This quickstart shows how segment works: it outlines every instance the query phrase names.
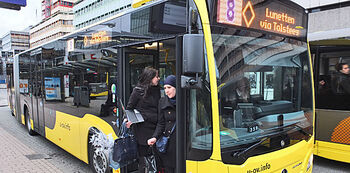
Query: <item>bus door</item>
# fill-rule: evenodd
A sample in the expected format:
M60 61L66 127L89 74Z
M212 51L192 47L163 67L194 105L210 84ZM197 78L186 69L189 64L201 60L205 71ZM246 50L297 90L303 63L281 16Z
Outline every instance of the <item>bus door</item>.
M125 57L124 56L125 62L125 94L125 98L129 98L130 94L132 90L136 85L138 81L138 77L142 72L145 67L153 67L159 71L160 83L159 81L160 86L163 86L164 79L169 75L176 75L175 58L175 39L167 39L169 40L164 40L156 42L150 43L146 43L141 46L135 46L130 48L126 48L124 53ZM162 89L162 96L164 92Z
M9 63L9 65L8 63L6 67L7 77L7 88L8 102L10 109L13 110L14 106L14 83L13 78L14 80L13 75L13 65Z
M138 77L142 72L145 67L152 67L157 69L158 67L157 63L158 61L158 51L152 50L139 50L135 48L128 48L126 49L125 50L125 80L125 98L129 98L130 95L133 87L134 88L137 84L138 80Z
M31 68L32 72L33 87L32 104L32 111L34 127L35 131L42 135L44 135L45 130L44 111L44 103L43 99L44 95L42 74L42 68L41 53L34 55L32 60L34 61L33 64L33 68Z

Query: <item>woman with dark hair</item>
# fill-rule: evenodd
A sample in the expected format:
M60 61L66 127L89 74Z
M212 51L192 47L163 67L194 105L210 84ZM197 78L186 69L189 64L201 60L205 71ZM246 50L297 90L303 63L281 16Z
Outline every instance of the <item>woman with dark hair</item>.
M141 114L144 120L144 122L133 124L128 121L126 126L132 128L138 144L139 162L139 173L145 173L145 163L144 157L152 154L150 146L154 145L156 141L160 136L164 128L164 120L158 116L158 102L160 98L160 88L158 85L159 80L158 71L147 66L139 77L138 85L133 89L126 109L131 110L137 109Z

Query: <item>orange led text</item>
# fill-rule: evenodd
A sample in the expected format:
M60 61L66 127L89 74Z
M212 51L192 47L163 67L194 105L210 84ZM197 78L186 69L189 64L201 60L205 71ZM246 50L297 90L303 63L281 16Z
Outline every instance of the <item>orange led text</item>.
M266 17L269 18L274 19L276 20L285 22L291 24L295 24L295 18L288 16L288 14L275 12L274 11L270 11L269 8L266 8Z

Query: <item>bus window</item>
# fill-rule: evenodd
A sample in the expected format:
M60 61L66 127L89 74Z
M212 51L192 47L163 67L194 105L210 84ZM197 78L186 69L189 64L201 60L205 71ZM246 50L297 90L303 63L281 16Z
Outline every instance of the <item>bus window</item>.
M320 53L319 58L319 63L316 68L318 68L318 72L316 84L317 84L316 91L316 108L322 109L345 110L350 110L349 101L350 103L350 94L345 91L342 87L340 82L341 82L343 74L336 69L336 65L340 63L350 64L350 58L349 56L350 52L344 51L338 52L330 52Z
M213 142L212 137L213 133L212 124L211 106L210 91L209 74L207 61L205 61L205 69L201 80L203 85L201 89L191 89L188 100L190 104L189 108L189 112L188 129L188 151L187 158L191 160L203 161L209 158L211 154L212 150Z
M305 43L299 41L276 36L263 35L259 33L243 31L245 32L236 31L237 35L215 34L216 27L214 27L213 44L215 59L218 66L218 86L219 93L220 129L222 156L224 163L238 164L242 164L248 157L270 152L278 148L293 145L299 141L309 139L312 132L312 94L310 78L310 66L307 54L307 47ZM242 153L242 148L246 148L259 141L264 136L271 136L268 141L263 143L243 157L236 157L231 153ZM276 128L281 126L291 129L284 132L277 137L273 137ZM299 128L303 129L304 134L297 130ZM226 30L220 32L225 34ZM283 140L282 146L279 142Z
M67 52L63 51L65 42L58 42L60 41L48 45L42 49L43 85L45 105L50 109L58 110L63 112L69 110L74 115L81 117L86 114L90 114L100 116L107 116L112 114L113 104L112 105L113 100L115 107L117 102L116 98L112 99L110 91L112 84L116 84L117 71L116 54L104 52L107 50L98 49L78 50ZM56 56L52 56L53 53Z
M27 95L29 93L29 89L30 85L29 86L30 75L29 71L30 67L30 59L28 55L23 55L19 62L20 69L19 74L19 92L23 95Z

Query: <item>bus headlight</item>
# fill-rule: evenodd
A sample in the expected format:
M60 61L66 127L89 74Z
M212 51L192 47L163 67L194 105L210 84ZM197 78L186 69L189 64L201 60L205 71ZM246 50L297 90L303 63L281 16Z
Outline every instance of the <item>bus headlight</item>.
M313 163L313 154L311 154L309 158L307 167L306 172L309 171L309 170L311 167Z

